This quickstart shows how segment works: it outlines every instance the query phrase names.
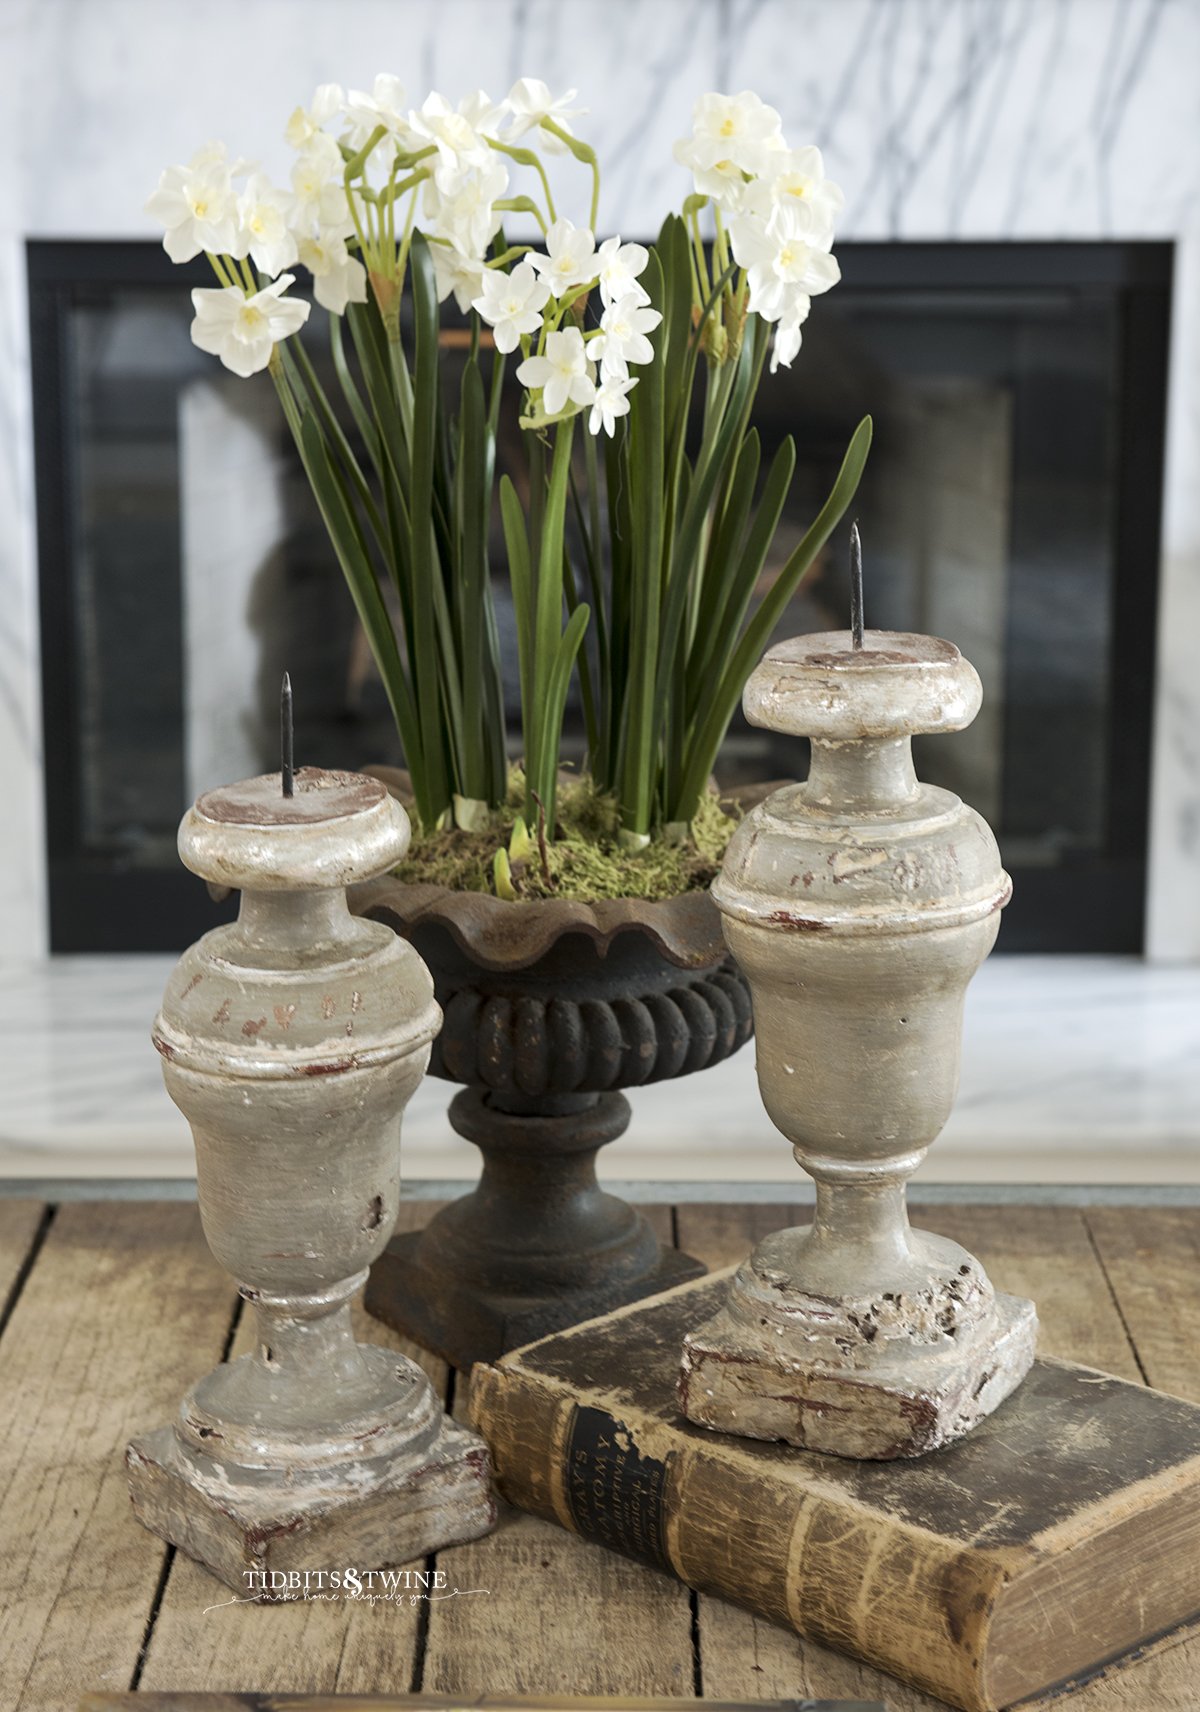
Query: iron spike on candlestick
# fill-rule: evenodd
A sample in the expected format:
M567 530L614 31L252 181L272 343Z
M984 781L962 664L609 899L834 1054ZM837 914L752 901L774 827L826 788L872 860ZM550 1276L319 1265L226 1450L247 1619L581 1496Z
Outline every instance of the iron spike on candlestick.
M175 1422L132 1441L125 1458L138 1519L245 1593L247 1571L389 1567L486 1533L495 1517L484 1441L446 1417L422 1369L395 1350L355 1342L349 1306L390 1237L400 1204L400 1115L423 1075L441 1018L430 975L416 951L384 925L350 915L344 888L392 868L408 848L409 826L403 808L371 777L291 766L290 685L285 677L281 703L282 771L203 794L181 823L178 848L186 867L242 893L238 920L209 932L183 956L170 979L153 1033L169 1094L193 1127L201 1218L210 1247L256 1312L258 1338L254 1351L215 1369L187 1392Z
M978 674L951 643L930 636L863 630L857 527L852 536L852 630L808 635L773 646L747 683L743 704L750 723L812 740L808 781L778 790L740 822L713 887L728 944L753 989L759 1088L769 1114L817 1185L813 1224L768 1235L734 1276L725 1306L684 1340L680 1404L687 1418L705 1427L851 1457L882 1459L919 1455L957 1439L998 1406L1023 1378L1033 1360L1037 1321L1032 1302L995 1292L980 1263L955 1242L909 1227L905 1185L948 1119L958 1085L963 1005L967 984L992 947L1011 887L987 823L949 791L917 781L910 750L914 733L960 731L976 716L982 695Z

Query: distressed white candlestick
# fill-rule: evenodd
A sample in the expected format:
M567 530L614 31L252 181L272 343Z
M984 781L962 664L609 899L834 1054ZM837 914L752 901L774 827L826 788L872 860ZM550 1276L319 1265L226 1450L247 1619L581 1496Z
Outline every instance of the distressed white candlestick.
M725 1308L685 1340L680 1401L688 1418L707 1427L863 1459L913 1456L949 1443L978 1423L1020 1382L1033 1358L1037 1321L1032 1302L995 1293L980 1263L956 1243L909 1227L905 1183L945 1124L957 1090L966 985L993 945L1010 886L986 822L950 792L918 782L910 753L913 733L956 731L970 723L982 700L977 673L951 643L924 636L870 631L806 636L771 649L747 685L743 704L751 723L813 739L808 782L779 790L747 816L733 837L714 889L729 946L748 977L753 992L759 1085L766 1108L817 1185L814 1223L767 1237L735 1275Z
M179 846L184 864L207 880L242 891L237 923L215 929L184 954L170 980L154 1033L168 1091L194 1130L200 1213L210 1247L256 1313L255 1351L217 1368L188 1391L175 1423L133 1441L126 1453L131 1492L138 1519L244 1592L260 1591L262 1571L392 1566L485 1533L495 1519L486 1449L479 1437L447 1419L422 1369L395 1351L355 1342L348 1306L391 1236L400 1200L400 1115L424 1071L441 1018L428 971L415 951L384 925L350 916L344 887L392 868L407 848L410 828L402 808L377 781L357 775L300 769L287 796L284 771L203 795L181 824Z

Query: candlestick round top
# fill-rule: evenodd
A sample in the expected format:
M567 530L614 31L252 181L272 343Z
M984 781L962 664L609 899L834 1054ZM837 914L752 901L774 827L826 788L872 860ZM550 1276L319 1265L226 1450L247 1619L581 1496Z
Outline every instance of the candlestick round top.
M378 780L360 774L305 767L295 772L293 796L284 796L279 772L248 779L204 793L185 815L179 829L178 850L184 865L205 879L240 890L270 891L339 888L378 876L397 864L409 846L410 825L403 807Z
M951 642L925 635L868 630L861 648L855 648L849 631L812 633L772 646L749 679L742 699L749 723L784 733L838 741L960 730L971 722L981 706L982 688L977 672Z

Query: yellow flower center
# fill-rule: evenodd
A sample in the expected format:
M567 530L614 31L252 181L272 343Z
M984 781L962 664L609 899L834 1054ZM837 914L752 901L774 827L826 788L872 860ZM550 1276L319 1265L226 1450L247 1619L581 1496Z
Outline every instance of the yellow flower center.
M252 337L259 331L265 319L260 310L247 303L240 308L238 315L238 330L244 337Z
M732 117L727 117L722 123L719 129L719 136L726 138L736 135L736 123Z

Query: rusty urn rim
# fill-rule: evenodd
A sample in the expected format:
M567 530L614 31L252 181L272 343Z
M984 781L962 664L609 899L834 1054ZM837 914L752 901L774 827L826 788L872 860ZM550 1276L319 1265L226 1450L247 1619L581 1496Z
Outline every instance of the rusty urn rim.
M442 926L460 949L485 971L522 970L535 964L566 934L582 934L602 958L622 935L638 934L649 940L662 957L681 969L698 970L722 961L727 956L718 912L707 887L660 900L606 899L589 902L557 898L508 901L489 894L456 890L446 886L386 876L353 888L352 907L359 915L376 916L383 911L406 937L418 924Z
M584 935L602 959L621 936L639 934L669 963L690 972L718 965L728 957L718 911L708 886L696 887L665 899L619 898L586 902L565 898L501 899L489 893L471 892L429 882L401 880L390 873L351 888L351 906L356 914L372 917L382 912L406 938L418 924L443 927L459 949L486 972L513 971L532 967L566 934ZM401 768L374 766L363 769L404 802L409 777ZM779 780L729 791L728 795L744 812L776 788Z

